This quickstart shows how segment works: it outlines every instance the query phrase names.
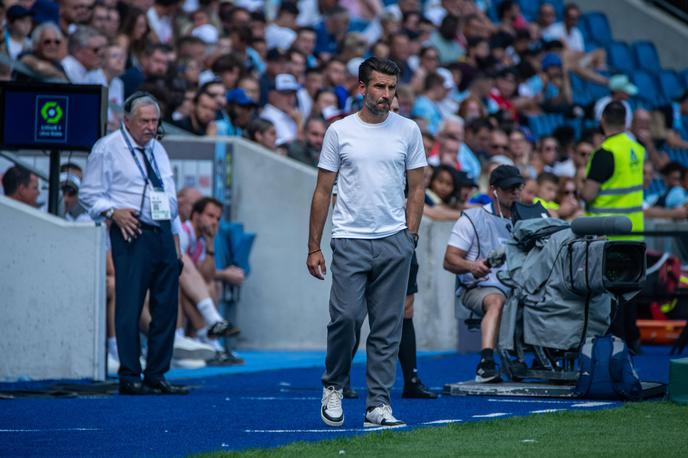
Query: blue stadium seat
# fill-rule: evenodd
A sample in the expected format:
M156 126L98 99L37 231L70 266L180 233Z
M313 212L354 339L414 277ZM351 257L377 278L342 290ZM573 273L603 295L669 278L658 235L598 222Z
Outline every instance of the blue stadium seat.
M587 82L573 72L569 72L569 77L571 85L573 96L573 103L582 106L586 106L592 102L593 100L592 96L588 88Z
M541 0L540 4L541 3L547 3L551 4L554 8L556 13L557 20L561 21L562 19L563 21L564 5L564 1L562 0Z
M613 41L606 46L607 54L607 61L609 66L616 71L621 73L630 74L636 69L634 60L629 47L625 42Z
M661 90L663 94L668 101L673 101L682 96L686 89L678 74L673 70L662 70L658 75Z
M565 123L563 115L557 114L543 114L545 115L532 116L528 118L528 124L533 134L537 138L546 135L550 135L556 128Z
M664 105L668 103L661 91L657 82L652 74L641 70L637 70L631 74L631 79L638 88L638 95L635 97L641 106L651 109Z
M688 167L688 150L680 149L666 148L665 150L668 155L670 160L681 163L683 166Z
M685 88L688 90L688 69L683 69L679 74L679 76Z
M613 35L606 15L601 12L590 12L583 15L582 14L581 21L585 21L587 29L590 35L590 38L600 45L602 46L606 46L613 41Z
M518 3L521 11L524 17L530 22L535 21L537 18L539 8L541 4L541 0L519 0Z
M631 47L637 68L656 74L661 70L661 66L658 54L655 45L649 41L637 41L632 43Z
M653 178L646 192L649 194L662 195L665 189L665 186L664 181L660 178Z
M593 101L597 101L597 100L606 96L610 94L609 88L605 85L599 84L591 81L587 81L588 92L589 92L591 96ZM598 72L608 77L611 76L605 72Z

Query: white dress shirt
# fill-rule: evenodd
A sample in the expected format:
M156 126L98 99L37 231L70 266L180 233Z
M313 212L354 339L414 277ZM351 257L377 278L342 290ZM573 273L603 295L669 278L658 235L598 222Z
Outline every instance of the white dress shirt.
M140 211L140 220L147 224L158 225L152 218L150 206L150 197L151 187L144 178L129 149L122 134L123 129L118 130L100 139L94 146L88 158L80 192L80 199L89 210L91 217L97 221L102 221L102 213L111 208L120 209L125 208ZM165 192L169 199L171 213L172 233L177 235L181 225L179 218L174 178L167 154L163 146L156 140L151 140L144 148L154 170L158 171L162 180ZM135 149L135 153L145 175L145 164L141 152ZM124 130L133 148L138 146L129 133ZM145 199L143 195L144 187L146 192Z

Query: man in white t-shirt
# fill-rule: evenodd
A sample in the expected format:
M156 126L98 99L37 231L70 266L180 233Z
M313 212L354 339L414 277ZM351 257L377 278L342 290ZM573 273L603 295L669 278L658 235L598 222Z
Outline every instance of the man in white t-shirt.
M326 369L322 377L323 391L321 406L321 418L328 426L341 426L344 421L341 399L351 366L356 334L368 313L371 331L367 343L367 369L368 391L364 427L391 427L405 424L393 416L390 404L390 390L395 380L396 360L401 336L405 295L424 200L423 179L426 162L421 133L415 122L390 112L391 102L396 92L400 71L394 62L373 57L363 62L359 69L359 91L364 98L364 105L360 111L332 124L326 132L318 166L318 179L311 206L307 264L309 272L318 279L324 279L326 264L320 245L334 182L337 176L338 195L333 214L332 251L332 286L329 305L330 319L328 326ZM408 183L408 200L404 201L404 188Z
M476 382L494 382L501 381L494 360L494 351L501 318L502 308L510 291L496 276L497 269L491 267L487 261L488 255L511 238L511 206L519 200L525 181L518 169L511 165L501 165L494 169L489 178L490 192L493 202L482 207L466 210L457 221L450 236L444 259L444 268L458 276L461 287L459 292L462 304L478 316L482 317L481 326L481 358L476 371Z

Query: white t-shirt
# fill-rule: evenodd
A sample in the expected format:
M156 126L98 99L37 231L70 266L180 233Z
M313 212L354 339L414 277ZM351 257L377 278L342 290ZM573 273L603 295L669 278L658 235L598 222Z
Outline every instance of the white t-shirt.
M427 165L420 131L416 123L391 111L384 122L376 124L364 123L357 112L333 123L326 131L318 168L338 173L338 194L333 216L333 238L375 239L390 236L406 228L405 202L404 191L406 170L416 169Z
M584 42L582 34L576 26L568 34L565 26L562 22L558 22L551 25L542 31L542 35L547 41L558 40L563 42L569 50L584 52Z

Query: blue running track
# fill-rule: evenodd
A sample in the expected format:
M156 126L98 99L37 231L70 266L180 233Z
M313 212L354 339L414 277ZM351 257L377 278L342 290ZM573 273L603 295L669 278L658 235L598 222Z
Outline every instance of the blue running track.
M356 400L344 400L345 423L342 429L327 428L320 420L319 411L322 388L319 382L324 356L321 352L278 353L258 352L241 352L248 362L245 366L170 371L169 379L195 387L190 395L177 397L161 396L123 397L118 395L69 398L20 398L0 401L0 456L142 456L179 456L206 451L272 447L303 440L310 441L370 433L362 428L365 387L363 355L358 356L352 372L352 383L362 396ZM400 398L402 385L399 379L393 391L394 415L408 423L410 428L552 412L560 410L585 410L615 407L621 403L542 398L470 397L443 397L437 400L405 400ZM424 354L419 360L419 371L425 383L439 391L444 384L472 379L479 355ZM668 376L669 347L647 347L644 354L635 359L642 380L667 382ZM21 388L36 388L36 383L0 384L0 391Z

